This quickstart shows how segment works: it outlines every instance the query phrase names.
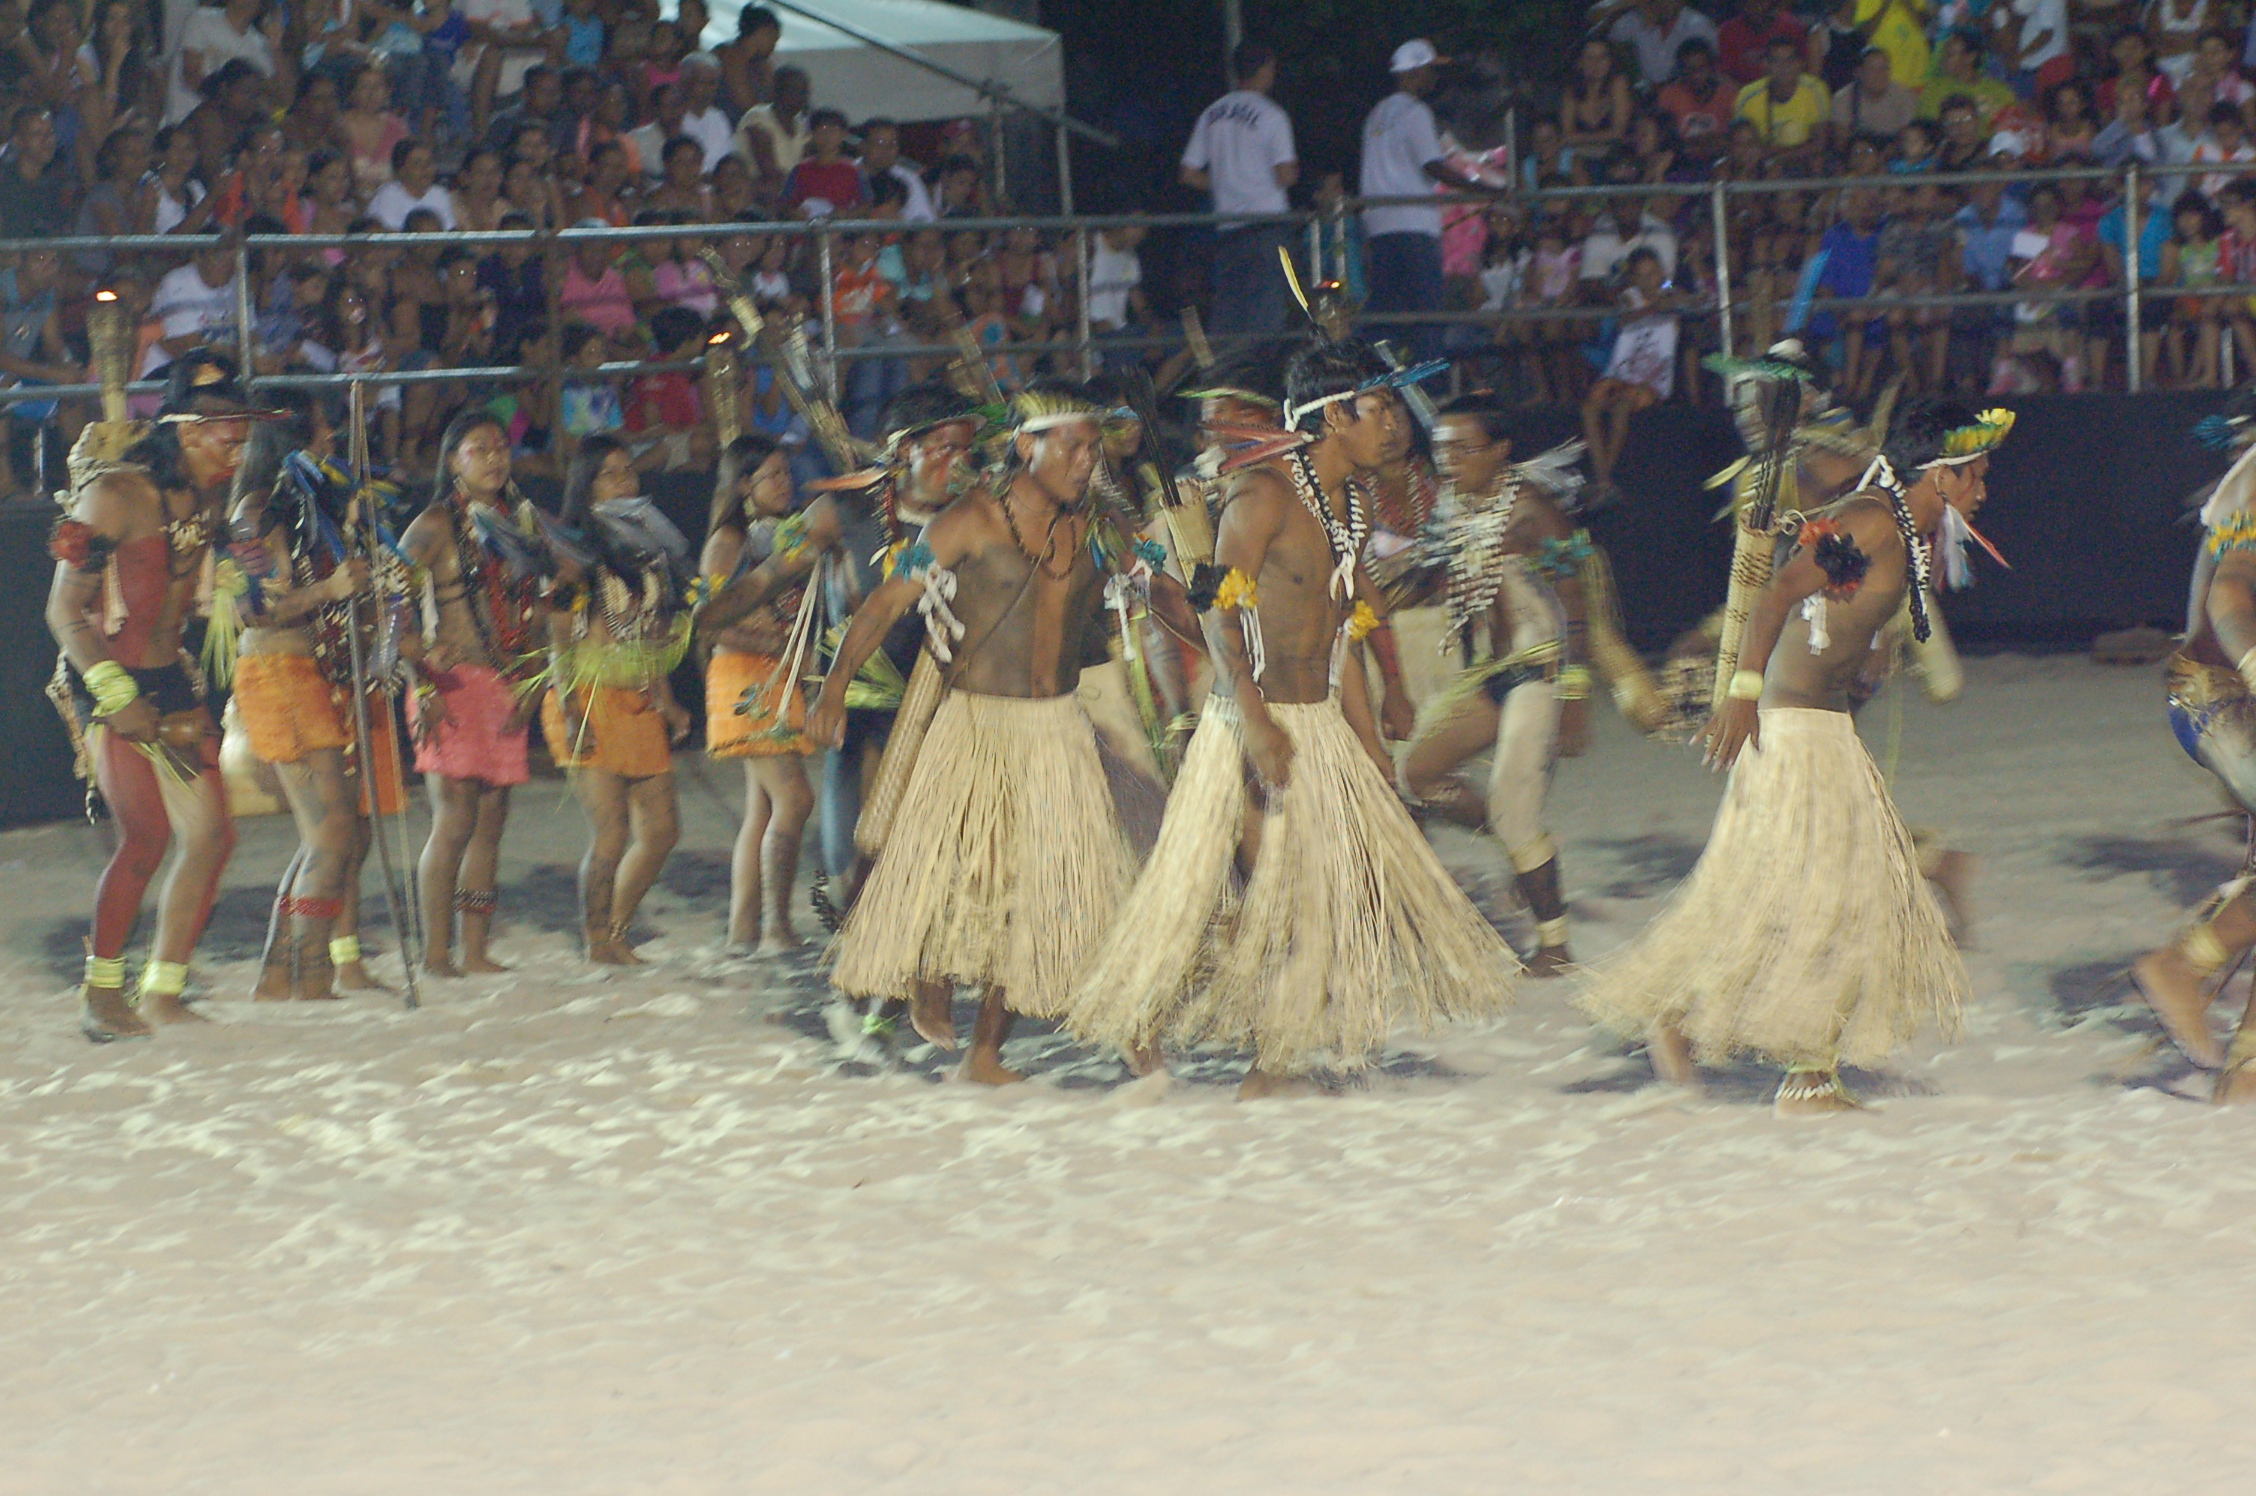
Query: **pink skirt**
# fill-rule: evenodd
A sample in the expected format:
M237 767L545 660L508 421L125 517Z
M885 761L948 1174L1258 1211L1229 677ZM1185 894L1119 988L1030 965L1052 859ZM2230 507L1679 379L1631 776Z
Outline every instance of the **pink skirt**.
M414 695L409 698L409 722L416 731L415 767L419 772L459 781L479 781L498 788L527 782L527 724L521 720L510 726L516 707L515 689L497 672L485 666L465 665L432 676L446 715L426 736L418 727L419 702Z

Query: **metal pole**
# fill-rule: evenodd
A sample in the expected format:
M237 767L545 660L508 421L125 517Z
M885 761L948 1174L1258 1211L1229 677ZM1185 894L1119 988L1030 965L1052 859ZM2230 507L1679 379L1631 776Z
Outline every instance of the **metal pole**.
M1074 248L1077 270L1078 297L1076 339L1081 377L1085 380L1093 378L1096 372L1093 359L1090 295L1091 260L1088 229L1082 225L1074 230Z
M834 300L834 272L832 238L829 227L827 222L817 229L819 262L822 285L820 301L823 346L826 353L826 381L831 404L836 407L840 401L840 387L837 330Z
M1070 137L1066 131L1061 128L1054 131L1057 161L1059 213L1070 218L1074 213Z
M1713 184L1711 195L1712 232L1714 240L1713 269L1716 281L1720 350L1726 358L1734 355L1734 322L1728 242L1728 217L1724 182L1720 180Z
M252 314L252 299L250 287L249 250L246 239L238 234L235 245L236 309L238 320L239 373L247 391L255 377L256 338Z
M1521 181L1517 141L1517 104L1507 106L1504 123L1504 147L1506 155L1506 166L1510 193L1516 195L1521 189Z
M1004 112L1002 101L997 97L991 101L990 119L991 151L990 176L995 207L999 208L1008 198Z
M1326 279L1324 261L1324 235L1321 215L1311 216L1307 226L1306 248L1309 271L1310 284Z
M2138 394L2142 389L2143 342L2141 324L2141 268L2139 215L2141 181L2137 159L2134 155L2127 165L2125 177L2125 247L2127 382L2128 392Z

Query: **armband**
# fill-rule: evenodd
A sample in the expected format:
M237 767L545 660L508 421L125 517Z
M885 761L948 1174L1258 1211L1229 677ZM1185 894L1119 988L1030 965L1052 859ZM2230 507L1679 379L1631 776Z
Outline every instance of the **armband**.
M1214 594L1212 606L1225 611L1251 611L1258 608L1258 593L1256 581L1234 566L1223 577Z
M1577 530L1569 537L1548 539L1535 551L1534 562L1537 572L1554 580L1564 580L1578 575L1583 564L1593 556L1594 548L1586 530Z
M95 717L100 718L111 716L139 697L140 691L138 684L127 670L115 661L103 660L83 671L83 678L95 705Z
M2212 529L2207 542L2207 547L2212 561L2220 560L2228 553L2235 550L2256 550L2256 517L2243 510L2234 512Z
M1358 643L1383 626L1383 622L1367 602L1358 601L1347 621L1346 628L1348 643Z
M1148 539L1138 539L1133 546L1134 553L1138 559L1155 571L1161 568L1165 563L1166 555L1164 548L1157 543Z
M1764 677L1760 672L1742 669L1733 674L1725 693L1729 699L1744 701L1759 701L1764 691Z
M894 565L892 576L915 578L935 566L936 557L928 544L920 539L901 553Z
M779 522L774 533L774 551L777 557L786 562L796 562L811 551L807 511L802 511Z
M1210 562L1199 562L1192 567L1186 590L1189 603L1194 613L1203 614L1213 607L1222 579L1222 572Z
M48 551L54 559L81 571L100 571L106 563L115 543L80 520L66 516L57 520L50 532Z
M1555 681L1556 696L1562 701L1583 701L1589 697L1593 681L1592 675L1588 667L1581 665L1571 665L1560 670Z
M1845 601L1853 597L1860 588L1872 562L1846 528L1831 520L1811 520L1800 526L1796 544L1808 548L1812 559L1826 577L1824 592L1832 600Z

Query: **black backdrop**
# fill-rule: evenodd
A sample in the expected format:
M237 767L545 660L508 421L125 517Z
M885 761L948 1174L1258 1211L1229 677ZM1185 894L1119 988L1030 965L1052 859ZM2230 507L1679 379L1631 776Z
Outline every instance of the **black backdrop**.
M2029 397L2010 402L2021 418L2011 441L1994 463L1981 527L2011 562L2010 572L1977 558L1978 585L1947 600L1949 619L1962 643L1996 647L2081 645L2100 632L2137 623L2180 628L2196 531L2184 516L2187 496L2222 470L2224 459L2193 444L2189 428L2221 403L2215 395ZM1701 484L1738 454L1738 444L1722 411L1671 404L1639 415L1617 478L1630 497L1589 516L1590 529L1610 553L1632 643L1654 653L1716 605L1724 590L1730 551L1729 531L1713 519L1721 499ZM0 507L0 826L55 819L79 813L84 793L69 773L67 738L41 694L55 655L41 615L52 569L44 549L52 508ZM655 496L686 534L701 534L709 489L704 481L679 476L654 480ZM1573 411L1529 411L1520 433L1522 453L1580 433ZM685 705L700 700L693 688L682 690Z

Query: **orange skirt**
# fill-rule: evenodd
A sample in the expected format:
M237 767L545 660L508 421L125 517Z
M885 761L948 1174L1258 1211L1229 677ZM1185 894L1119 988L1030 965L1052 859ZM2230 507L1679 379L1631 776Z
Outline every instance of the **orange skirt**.
M806 713L805 695L798 681L784 682L780 691L762 693L757 714L739 710L747 690L774 681L781 664L777 657L716 650L709 661L706 679L707 753L717 759L806 755L813 750L801 733ZM783 726L778 730L778 705L783 709Z
M309 655L245 655L237 660L233 693L251 750L258 759L273 765L297 764L311 752L341 750L350 755L355 743L348 692L332 685ZM405 791L400 747L388 700L373 690L368 697L371 763L368 774L360 776L360 811L371 814L369 782L375 784L375 814L394 815L403 808Z
M591 768L632 779L645 779L672 772L671 746L665 720L653 701L640 690L598 686L586 700L584 730L575 741L567 728L558 693L552 689L543 697L542 724L554 761L565 769Z

